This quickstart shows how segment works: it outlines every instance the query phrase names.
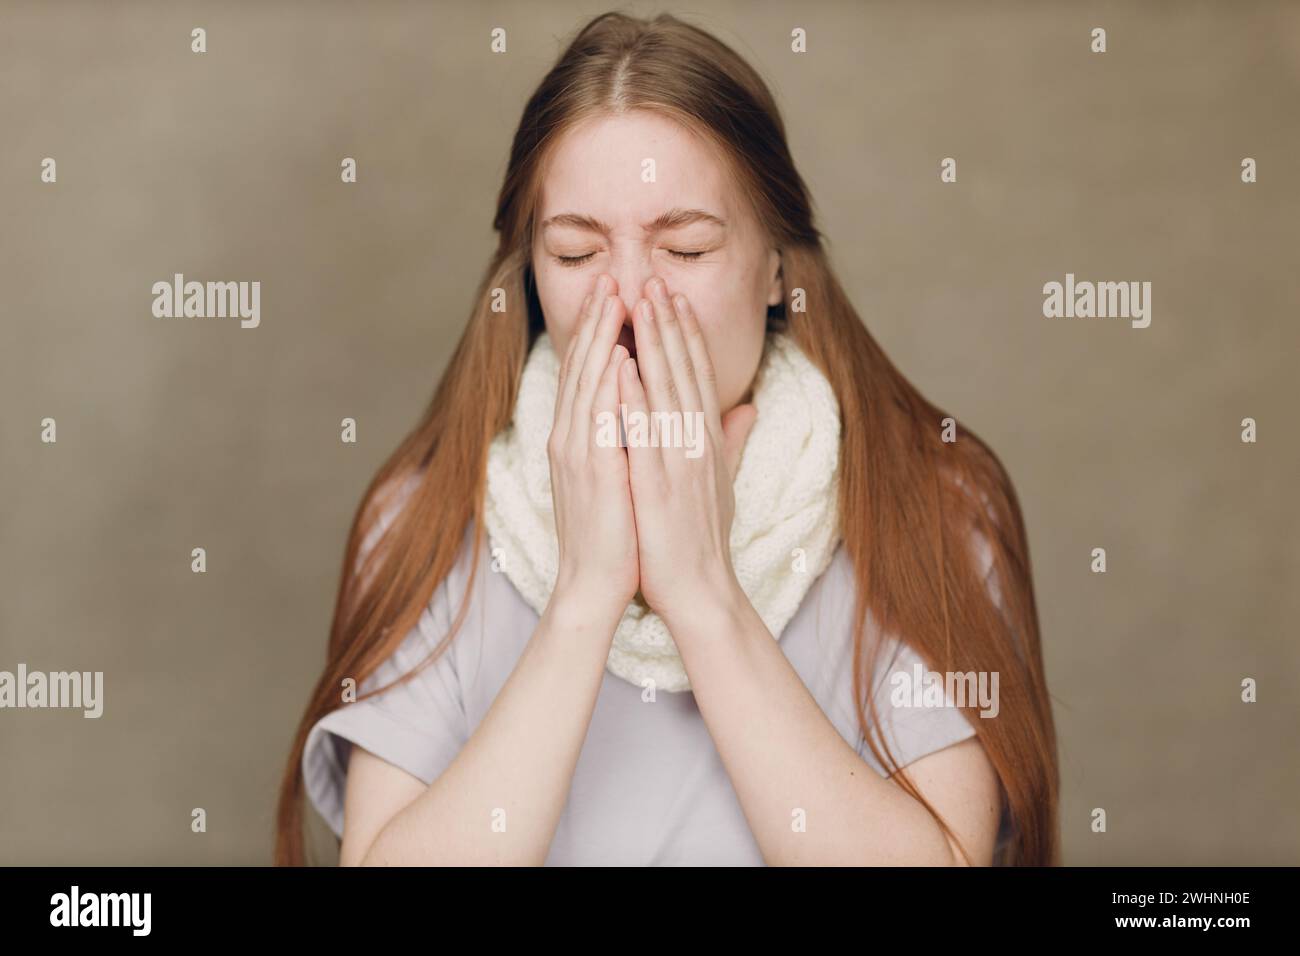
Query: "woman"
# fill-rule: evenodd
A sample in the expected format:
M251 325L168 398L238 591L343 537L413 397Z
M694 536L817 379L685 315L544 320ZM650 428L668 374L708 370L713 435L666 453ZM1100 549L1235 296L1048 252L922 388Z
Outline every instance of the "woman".
M281 794L276 862L302 864L304 792L341 838L340 864L1056 864L1056 744L1039 643L1027 542L1014 489L993 452L908 384L868 334L831 271L771 95L755 72L716 38L665 15L649 22L607 13L581 30L528 103L516 134L494 224L501 238L469 323L423 420L374 478L352 526L324 672L298 730ZM954 694L977 686L995 699Z

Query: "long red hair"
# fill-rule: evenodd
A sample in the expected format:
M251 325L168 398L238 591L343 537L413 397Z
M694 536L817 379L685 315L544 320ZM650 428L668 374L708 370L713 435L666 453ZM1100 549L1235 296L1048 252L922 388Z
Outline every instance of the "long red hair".
M766 84L740 56L713 36L667 14L647 21L609 12L583 27L528 101L515 134L493 224L500 241L481 281L468 325L422 419L379 470L360 503L349 534L324 668L296 731L279 797L275 863L304 864L302 759L309 730L339 705L345 677L361 684L400 644L454 564L472 521L475 562L483 544L482 513L488 444L511 420L520 375L531 344L543 326L529 262L542 165L549 149L572 125L591 116L635 110L658 111L706 137L720 150L780 256L787 301L769 312L773 323L787 329L830 381L840 402L842 421L840 504L844 548L852 561L857 590L853 683L860 727L880 764L952 834L871 731L878 709L873 675L883 642L865 640L867 615L885 633L901 636L934 671L999 674L1000 714L991 720L968 715L998 776L1015 828L996 863L1046 865L1059 863L1057 816L1059 779L1053 718L1045 679L1027 540L1016 492L998 458L978 436L925 398L895 367L866 329L830 268L805 186L791 158L781 118ZM365 547L391 490L409 487L406 504L374 547ZM978 534L991 546L992 564L988 581L970 544ZM452 630L421 668L445 651L464 617L473 577ZM505 313L490 310L495 290L504 290ZM989 580L996 581L1000 604L990 594ZM802 309L791 300L802 289Z

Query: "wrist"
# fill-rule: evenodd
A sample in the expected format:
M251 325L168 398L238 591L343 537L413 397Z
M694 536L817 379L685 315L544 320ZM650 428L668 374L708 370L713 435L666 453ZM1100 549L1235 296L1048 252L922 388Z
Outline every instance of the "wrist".
M557 584L551 595L544 613L555 623L567 630L584 630L589 627L607 638L611 637L628 606L628 601L620 599L618 595L608 588L583 587L567 582Z
M742 627L748 616L756 613L734 574L729 574L723 581L699 589L675 604L674 608L658 611L676 640L680 634L683 640L692 640L696 634L709 635L734 632Z

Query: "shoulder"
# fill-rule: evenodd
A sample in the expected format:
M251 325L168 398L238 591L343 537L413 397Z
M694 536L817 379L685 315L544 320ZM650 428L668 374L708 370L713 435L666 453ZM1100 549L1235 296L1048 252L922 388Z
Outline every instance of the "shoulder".
M971 479L956 471L948 472L947 476L963 505L957 512L953 524L958 539L964 541L975 557L978 573L994 596L994 601L1000 603L1000 592L994 569L994 548L1003 546L1002 540L1008 529L1004 528L994 501L1003 498L1010 487L1010 479L1001 465L991 454L981 464L992 469L992 474Z
M376 488L367 504L362 520L365 529L359 551L361 558L371 552L382 537L393 525L411 501L422 477L421 472L412 472L407 474L392 476Z
M424 475L421 470L391 477L376 488L365 509L367 513L362 518L364 530L358 556L363 559L399 521L418 520L413 508L418 502ZM453 573L462 572L467 576L472 558L476 522L471 518L461 536Z
M460 534L454 559L447 573L434 586L419 620L396 651L397 658L421 657L441 640L460 610L463 602L472 598L469 588L475 565L474 552L476 525L472 517ZM421 520L418 504L423 473L415 472L386 480L376 489L368 503L363 536L359 549L356 568L368 576L378 574L378 567L366 568L364 564L371 553L395 527L404 522L417 522ZM404 554L403 561L421 565L429 560L434 543L417 533ZM485 544L480 548L479 563L483 562L487 550Z
M1002 606L1002 593L995 565L995 549L1001 546L1002 529L993 504L997 492L984 481L978 483L964 478L954 470L945 470L941 477L957 492L959 506L950 510L944 534L947 546L965 548L974 561L976 570L996 605ZM831 624L852 634L857 624L857 604L862 586L855 561L846 542L840 542L826 569L810 590L809 595L815 608L819 625ZM865 594L864 640L863 649L881 643L885 652L880 661L901 664L910 669L919 660L907 635L884 631L870 594Z

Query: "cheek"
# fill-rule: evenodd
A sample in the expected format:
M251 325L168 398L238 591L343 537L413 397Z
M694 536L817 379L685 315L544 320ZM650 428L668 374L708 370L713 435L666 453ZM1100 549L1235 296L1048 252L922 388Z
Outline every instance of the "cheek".
M579 309L583 299L589 291L590 281L562 273L555 268L544 267L535 273L538 297L543 313L544 323L553 348L561 356L566 352L569 341L576 330ZM573 270L576 274L582 270Z

